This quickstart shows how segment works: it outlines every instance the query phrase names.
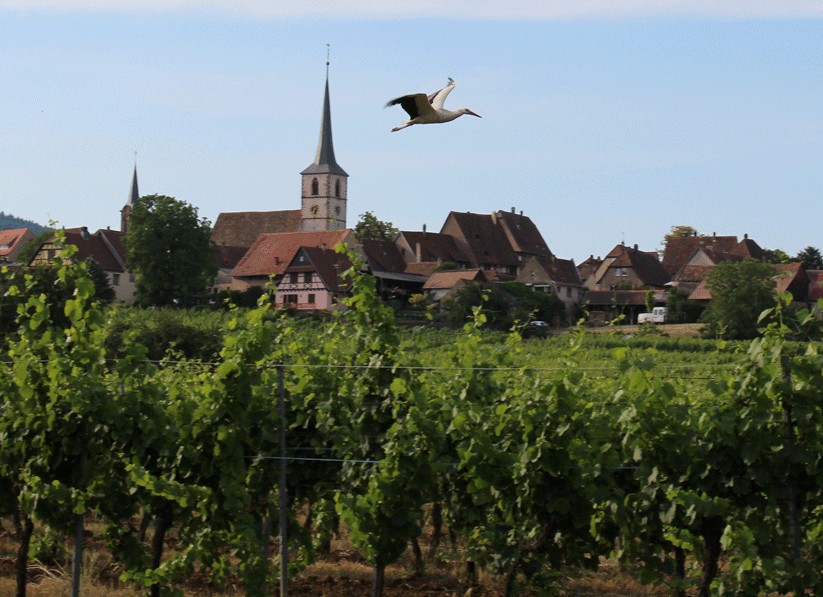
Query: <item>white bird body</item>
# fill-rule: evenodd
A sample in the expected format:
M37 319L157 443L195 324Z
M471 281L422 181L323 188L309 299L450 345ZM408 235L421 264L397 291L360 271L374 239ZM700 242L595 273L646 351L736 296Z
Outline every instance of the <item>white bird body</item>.
M455 82L449 76L447 85L441 89L431 94L418 93L402 96L389 101L386 106L400 105L408 113L410 118L394 128L392 132L398 131L415 124L428 124L449 122L465 114L481 117L466 107L454 111L445 109L443 106L446 98L454 88Z

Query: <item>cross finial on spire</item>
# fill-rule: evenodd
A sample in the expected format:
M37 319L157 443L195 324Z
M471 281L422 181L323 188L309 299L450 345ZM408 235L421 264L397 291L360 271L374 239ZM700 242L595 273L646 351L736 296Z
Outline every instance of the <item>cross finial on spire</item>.
M327 53L326 68L326 72L327 78L329 73L330 55L330 44L327 43Z

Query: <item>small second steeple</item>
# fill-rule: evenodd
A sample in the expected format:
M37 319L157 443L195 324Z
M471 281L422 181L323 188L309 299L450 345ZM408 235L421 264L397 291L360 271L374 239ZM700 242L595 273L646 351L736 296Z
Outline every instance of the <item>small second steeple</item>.
M130 192L126 203L121 210L121 232L125 234L128 232L128 221L132 211L139 197L136 164L136 160L135 162L132 181Z

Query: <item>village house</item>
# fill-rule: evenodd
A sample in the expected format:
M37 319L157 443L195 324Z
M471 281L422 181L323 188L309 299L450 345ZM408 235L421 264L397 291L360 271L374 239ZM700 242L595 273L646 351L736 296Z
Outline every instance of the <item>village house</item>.
M136 166L135 165L130 189L127 200L121 211L121 230L114 230L107 228L91 233L86 226L63 229L65 245L75 245L78 251L71 257L76 263L91 259L100 265L107 277L110 285L114 291L116 303L129 305L134 303L136 298L136 286L134 277L127 267L125 246L123 240L128 231L128 222L134 205L139 197ZM58 244L56 236L52 236L41 244L28 265L37 266L49 265L62 249Z
M34 233L28 228L17 228L13 229L0 230L0 265L15 265L17 262L17 257L24 244L35 238Z
M347 256L325 247L300 246L285 269L278 285L274 304L281 308L290 308L303 311L316 310L330 311L341 309L341 300L347 293L351 285L350 279L343 274L353 266Z

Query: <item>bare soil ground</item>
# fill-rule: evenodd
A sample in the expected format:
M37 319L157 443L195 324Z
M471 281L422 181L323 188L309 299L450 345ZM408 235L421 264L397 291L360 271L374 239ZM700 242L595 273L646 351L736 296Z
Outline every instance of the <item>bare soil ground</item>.
M477 585L472 586L465 581L462 574L464 563L449 547L440 547L444 553L434 560L427 560L424 574L415 574L410 550L397 562L387 568L384 595L390 597L427 596L460 597L500 597L504 595L502 583L481 573ZM289 595L295 597L354 597L370 595L372 570L344 537L333 542L331 555L320 559L289 581ZM605 561L598 572L568 571L562 583L567 594L579 597L635 597L668 594L665 590L642 586L614 562ZM93 535L86 544L81 594L85 597L136 597L145 595L145 590L118 581L119 571L97 536ZM33 561L29 567L29 583L27 594L32 597L68 597L71 593L70 562L47 564ZM0 531L0 597L13 596L15 592L15 562L16 544L12 535L7 531ZM241 585L232 583L222 586L212 586L196 579L179 586L187 597L239 597L245 594ZM520 592L523 597L534 597L543 593L538 588ZM427 550L428 536L420 540L424 555ZM271 594L278 595L278 587L271 587Z

